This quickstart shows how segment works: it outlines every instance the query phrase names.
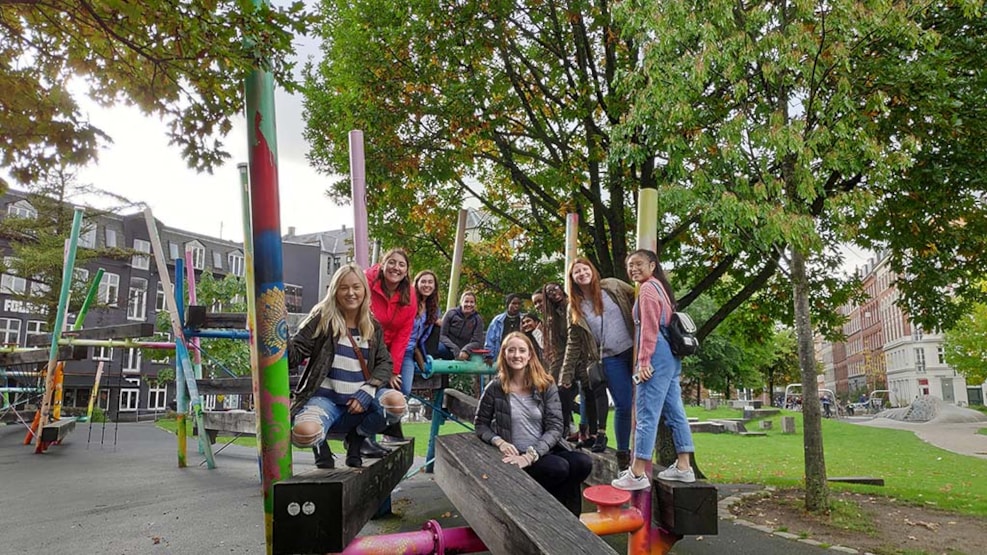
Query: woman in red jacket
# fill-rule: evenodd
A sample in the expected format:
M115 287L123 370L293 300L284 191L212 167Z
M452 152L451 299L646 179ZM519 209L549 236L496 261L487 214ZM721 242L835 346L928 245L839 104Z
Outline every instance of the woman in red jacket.
M383 339L392 358L394 370L389 386L394 389L401 391L401 370L403 361L408 354L407 347L410 341L417 312L417 301L415 291L411 282L409 257L404 249L395 248L386 252L379 264L370 267L365 272L369 284L371 312L383 329ZM364 455L370 457L376 455L383 456L387 452L372 439L368 439Z

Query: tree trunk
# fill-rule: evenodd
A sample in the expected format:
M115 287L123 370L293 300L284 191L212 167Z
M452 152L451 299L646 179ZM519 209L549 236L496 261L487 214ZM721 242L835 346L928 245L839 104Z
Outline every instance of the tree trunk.
M791 261L791 276L793 287L795 323L799 363L802 379L802 399L805 483L805 502L807 511L820 512L828 509L828 493L821 427L821 405L819 400L814 352L813 332L810 319L808 281L806 274L805 256L793 247Z

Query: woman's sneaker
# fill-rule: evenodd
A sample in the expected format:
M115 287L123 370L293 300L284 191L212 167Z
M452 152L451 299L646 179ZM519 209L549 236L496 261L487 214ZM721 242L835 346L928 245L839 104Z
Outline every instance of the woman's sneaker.
M684 470L679 469L675 463L658 474L658 479L691 483L696 481L695 473L691 468Z
M636 476L628 469L621 471L616 479L612 480L611 485L615 488L628 491L636 491L650 488L651 485L647 475Z

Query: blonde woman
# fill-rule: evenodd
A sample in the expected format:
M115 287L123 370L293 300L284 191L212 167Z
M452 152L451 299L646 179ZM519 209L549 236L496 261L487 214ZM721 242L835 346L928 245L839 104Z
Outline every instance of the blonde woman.
M387 387L393 375L393 366L380 326L371 316L367 279L357 264L349 263L337 270L332 278L326 295L312 310L288 344L289 365L294 368L308 359L292 397L291 412L293 417L292 442L299 447L312 447L316 455L316 465L321 468L332 468L334 463L325 438L329 432L346 433L346 466L362 467L361 448L366 438L400 421L406 409L404 395Z

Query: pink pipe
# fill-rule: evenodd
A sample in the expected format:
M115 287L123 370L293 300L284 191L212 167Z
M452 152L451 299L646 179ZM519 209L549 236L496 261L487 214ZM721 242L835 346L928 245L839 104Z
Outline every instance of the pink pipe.
M429 520L421 531L362 537L357 537L347 546L341 555L439 555L465 553L475 553L487 551L487 548L471 528L465 527L442 529L437 521Z
M369 264L369 245L368 222L366 199L366 179L364 141L364 136L362 130L352 130L349 134L349 143L351 187L351 193L354 212L354 260L363 268L367 268Z

